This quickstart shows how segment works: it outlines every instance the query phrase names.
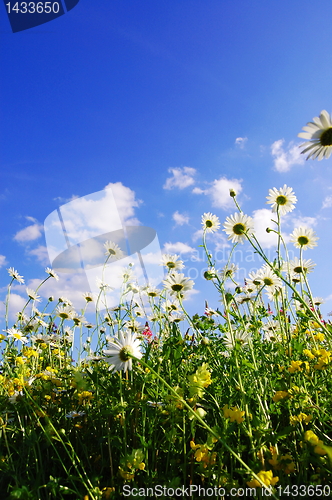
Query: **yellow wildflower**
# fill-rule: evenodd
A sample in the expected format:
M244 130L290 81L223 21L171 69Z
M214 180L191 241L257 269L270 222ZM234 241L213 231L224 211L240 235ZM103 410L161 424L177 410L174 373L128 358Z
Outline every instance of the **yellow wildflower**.
M202 462L205 469L209 465L214 465L216 462L216 452L210 452L208 447L206 444L202 445L198 444L196 445L193 440L192 442L191 440L190 445L193 450L195 450L194 457L195 458L197 462Z
M244 420L245 411L240 410L236 407L228 408L228 407L227 403L223 408L224 416L226 418L230 418L230 422L234 422L235 421L239 424L243 422Z
M84 401L90 402L93 397L94 397L91 391L83 391L79 393L78 392L77 396L79 400L78 403L79 404L81 405L83 402Z
M270 471L259 471L257 475L261 481L265 484L266 487L273 486L279 481L279 477L273 477L273 473L270 469ZM254 479L252 480L247 482L246 484L250 487L262 487L262 486L258 480Z
M126 480L130 480L134 479L135 474L133 473L135 472L128 472L124 470L119 466L119 472L122 478Z
M204 362L203 365L196 370L195 374L191 375L188 377L190 385L189 392L191 397L196 396L200 398L204 396L204 388L208 387L212 382L211 378L211 374L208 370L208 365Z
M303 354L307 356L310 359L315 359L315 357L310 350L306 349L304 349L303 352Z
M16 361L15 359L17 365L24 365L26 363L26 359L25 359L21 356L16 357Z
M326 451L322 448L322 444L324 447L324 445L323 441L319 439L317 435L315 434L310 430L305 432L304 437L305 441L308 441L313 447L314 445L314 451L316 454L323 455L327 455Z
M302 371L301 364L302 366L302 361L296 361L292 360L291 365L288 369L288 370L290 373L294 373L300 371Z
M312 419L313 418L312 415L306 415L306 414L301 412L299 415L290 417L290 423L291 425L295 425L299 422L303 422L306 424L308 424Z
M274 403L275 402L281 401L280 400L285 398L289 395L287 391L276 391L276 392L272 399L273 399Z

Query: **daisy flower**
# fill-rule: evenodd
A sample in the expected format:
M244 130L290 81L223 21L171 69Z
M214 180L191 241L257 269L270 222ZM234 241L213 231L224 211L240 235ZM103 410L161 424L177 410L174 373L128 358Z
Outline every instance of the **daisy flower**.
M301 249L305 250L308 248L312 249L313 248L317 245L316 240L317 242L318 238L315 234L315 233L311 228L307 228L299 227L300 228L295 228L293 232L290 236L291 238L291 242L295 244L293 245L297 248L303 248Z
M94 300L91 292L87 292L82 294L83 296L83 297L87 303L90 302L92 302Z
M237 296L236 299L235 299L238 304L244 304L248 302L249 302L255 298L255 295L250 294L246 293L245 294Z
M24 280L22 276L19 275L18 271L17 271L12 267L6 270L8 271L8 272L11 277L17 281L22 284L24 284Z
M178 323L185 320L186 318L184 314L178 313L173 313L169 316L168 320L172 323Z
M247 289L251 289L253 291L257 290L259 287L263 286L262 278L260 274L260 273L259 269L258 271L253 271L249 273L249 279L246 280L246 285Z
M41 299L35 291L29 288L26 288L26 292L29 298L29 299L33 300L37 302L41 302Z
M245 214L240 213L236 213L231 216L226 218L224 225L224 230L228 236L228 239L232 241L232 243L243 243L246 238L245 233L250 234L254 231L253 219Z
M323 110L319 117L313 118L313 122L308 122L307 126L303 127L304 132L299 133L297 136L308 140L308 142L301 144L300 147L306 146L302 152L302 154L306 153L310 151L309 155L307 156L307 160L310 158L320 160L324 158L329 158L332 152L332 118L326 110Z
M48 335L43 335L39 333L35 335L32 335L31 337L31 341L37 344L43 343L48 344L52 341L52 337L51 337Z
M104 245L104 247L106 250L105 254L116 260L118 260L124 257L125 255L124 253L116 243L110 241L106 241Z
M147 296L152 297L158 297L160 295L161 291L157 288L153 286L149 286L145 288L144 292Z
M72 308L71 306L63 305L59 305L56 309L56 316L57 316L64 320L67 319L73 319L76 313L75 312Z
M243 330L238 330L233 332L233 334L230 332L226 332L222 338L222 340L228 350L233 349L235 345L233 341L237 342L237 341L242 345L247 345L248 341L251 336L251 334L245 329Z
M133 332L135 331L139 333L143 331L145 327L135 319L132 319L124 322L124 327L132 331Z
M27 337L24 336L21 331L20 331L15 328L10 328L6 330L5 330L8 334L8 338L13 338L13 339L21 341L23 343L29 342L28 341Z
M302 266L299 258L295 257L294 259L289 262L289 264L286 262L283 264L282 269L284 272L290 272L291 275L296 274L296 275L303 274L307 274L313 271L313 270L316 265L311 259L302 259Z
M308 296L307 298L306 296L305 301L309 306L315 305L313 306L318 306L324 303L325 303L324 299L320 297L313 297L313 302Z
M278 190L275 188L269 190L269 196L265 198L269 201L265 202L272 205L272 212L277 213L275 212L279 211L280 215L284 215L289 212L290 212L295 208L295 204L297 199L292 189L285 184L283 187Z
M74 410L75 411L71 411L64 416L67 418L77 418L81 417L85 415L85 412L81 411L78 412Z
M262 285L264 285L270 289L280 288L282 286L282 282L280 278L276 275L270 267L264 266L259 272L259 277L260 277L262 281Z
M182 311L179 301L176 299L175 299L172 301L168 300L170 299L165 299L162 304L162 309L167 313L171 313L172 311L176 311L178 312Z
M48 267L45 270L46 273L50 276L54 278L55 278L56 281L59 281L59 277L55 271Z
M286 291L284 286L280 286L282 287L269 287L265 288L266 293L268 300L272 302L273 301L277 299L280 299L282 292L285 296Z
M58 301L61 303L64 303L66 305L71 306L73 305L71 301L65 297L59 297Z
M272 320L268 320L266 324L263 326L264 336L263 335L264 340L270 341L274 340L281 341L281 334L276 332L280 331L280 326L278 321Z
M183 273L179 273L175 272L171 274L163 281L163 282L166 289L170 291L171 294L176 294L180 293L182 294L184 292L192 289L194 285L194 281L189 279L185 277Z
M218 230L219 230L220 226L219 218L215 215L209 212L210 213L204 213L202 217L202 221L201 221L204 231L213 233L214 232Z
M103 351L106 356L105 360L112 366L112 370L121 371L121 370L126 371L132 369L132 360L131 356L134 356L136 358L141 359L142 355L140 351L140 342L137 337L136 333L133 333L128 331L123 334L121 331L119 334L119 338L114 338L108 345L108 349Z
M233 263L229 265L226 265L220 272L219 270L219 274L222 280L226 280L228 278L233 278L236 273L238 270L239 269L238 266Z
M184 267L183 261L179 260L179 255L164 254L161 259L162 261L161 265L167 267L169 271L170 270L183 269Z

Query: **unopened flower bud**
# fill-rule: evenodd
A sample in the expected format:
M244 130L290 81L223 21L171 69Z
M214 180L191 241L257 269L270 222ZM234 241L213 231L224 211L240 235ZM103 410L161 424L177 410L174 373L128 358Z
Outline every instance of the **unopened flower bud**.
M235 196L236 198L236 193L234 189L231 188L229 191L230 191L230 196L234 198Z

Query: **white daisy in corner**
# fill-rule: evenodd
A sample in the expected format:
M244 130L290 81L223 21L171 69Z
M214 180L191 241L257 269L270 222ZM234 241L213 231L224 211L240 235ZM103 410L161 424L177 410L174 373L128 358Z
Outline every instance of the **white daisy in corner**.
M318 117L313 118L313 122L308 122L307 126L303 127L304 132L299 133L297 136L308 140L308 142L301 144L300 147L306 146L305 147L301 154L311 151L307 157L307 161L309 158L321 160L324 158L329 158L332 152L332 116L324 109Z

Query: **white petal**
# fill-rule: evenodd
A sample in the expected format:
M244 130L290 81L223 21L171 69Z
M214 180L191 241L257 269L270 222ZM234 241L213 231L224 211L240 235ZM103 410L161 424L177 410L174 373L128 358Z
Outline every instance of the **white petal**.
M331 124L330 117L326 110L323 110L320 115L320 119L324 128L330 128L332 126Z

